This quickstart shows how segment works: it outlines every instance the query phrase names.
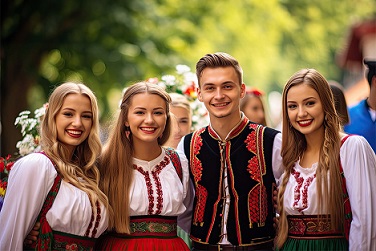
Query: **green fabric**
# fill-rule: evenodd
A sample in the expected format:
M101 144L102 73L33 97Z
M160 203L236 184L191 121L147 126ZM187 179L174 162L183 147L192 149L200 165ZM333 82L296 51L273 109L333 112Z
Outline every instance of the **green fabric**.
M192 242L189 236L190 235L178 226L177 229L177 236L183 239L186 244L187 244L190 249L192 248Z
M346 239L347 238L317 239L310 240L304 239L300 239L288 238L283 247L281 250L285 251L288 250L295 250L293 251L300 250L310 251L323 250L333 250L337 251L344 250L348 251L348 243Z

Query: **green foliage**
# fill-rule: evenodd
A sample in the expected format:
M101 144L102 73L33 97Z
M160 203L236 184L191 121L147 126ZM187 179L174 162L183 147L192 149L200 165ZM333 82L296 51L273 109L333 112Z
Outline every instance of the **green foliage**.
M348 31L354 23L375 16L376 4L375 0L299 0L272 0L264 1L248 0L218 1L148 0L107 1L95 0L66 0L32 1L18 0L16 1L1 1L1 30L2 80L1 93L3 101L6 92L10 96L12 85L21 85L25 93L18 94L20 99L25 100L33 86L43 86L32 94L37 97L45 96L36 106L44 103L53 86L64 81L74 80L86 83L95 91L101 105L102 114L108 114L111 110L109 93L118 90L133 82L172 73L177 64L185 64L194 69L196 61L206 53L225 51L236 57L244 68L246 85L258 87L268 93L277 86L282 86L290 75L301 68L311 67L319 69L327 78L341 82L341 71L336 65L335 56L344 46ZM29 107L12 107L14 114Z

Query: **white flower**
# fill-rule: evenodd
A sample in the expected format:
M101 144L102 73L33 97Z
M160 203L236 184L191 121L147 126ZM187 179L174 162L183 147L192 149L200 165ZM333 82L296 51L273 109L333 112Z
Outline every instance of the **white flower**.
M28 116L32 113L28 110L20 112L19 116L16 118L15 123L16 126L21 126L21 132L23 139L17 142L16 146L19 150L19 154L22 156L26 155L39 149L39 128L42 118L44 115L48 106L47 102L42 107L35 110L33 119Z
M30 134L26 134L22 140L17 142L16 146L19 150L19 154L22 156L26 155L30 153L34 152L34 151L38 145L35 142L34 136Z
M176 66L176 68L177 74L181 75L185 73L189 73L191 71L190 67L186 66L188 65L182 65L180 64Z

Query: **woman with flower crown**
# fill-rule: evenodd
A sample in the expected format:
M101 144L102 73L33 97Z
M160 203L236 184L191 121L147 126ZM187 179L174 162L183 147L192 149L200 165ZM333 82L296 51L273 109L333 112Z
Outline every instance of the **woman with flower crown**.
M186 200L189 181L188 162L182 153L176 151L171 148L162 147L169 137L171 128L171 118L169 108L171 98L163 88L155 84L145 82L141 82L128 87L123 95L119 115L110 131L108 140L103 150L100 163L101 175L101 187L107 196L114 211L114 217L110 219L108 233L103 235L97 242L96 249L101 250L190 250L184 241L177 236L177 218L187 207Z
M101 144L99 136L99 128L98 109L96 97L88 87L82 84L72 83L64 83L57 87L52 93L49 99L49 105L44 116L41 126L41 143L42 151L38 153L32 153L16 161L9 175L8 185L3 207L0 214L0 250L22 250L25 237L30 232L36 221L40 221L41 229L34 247L39 250L66 250L70 249L91 250L94 246L96 239L107 229L109 216L111 212L107 198L99 188L99 171L97 167L97 160L101 152Z

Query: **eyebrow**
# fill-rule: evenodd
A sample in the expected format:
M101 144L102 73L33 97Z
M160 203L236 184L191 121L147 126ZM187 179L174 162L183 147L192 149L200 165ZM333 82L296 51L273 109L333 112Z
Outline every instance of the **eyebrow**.
M133 109L136 109L147 110L147 108L138 106ZM165 110L165 108L161 106L162 107L156 107L152 109L154 110L159 110L160 109Z
M61 110L62 111L66 110L71 111L76 111L78 110L68 107L62 107ZM81 113L94 113L90 110L86 110L88 111L84 111Z
M304 99L302 100L305 101L306 101L310 99L314 99L316 100L318 99L312 96ZM287 100L287 102L297 102L295 101Z

